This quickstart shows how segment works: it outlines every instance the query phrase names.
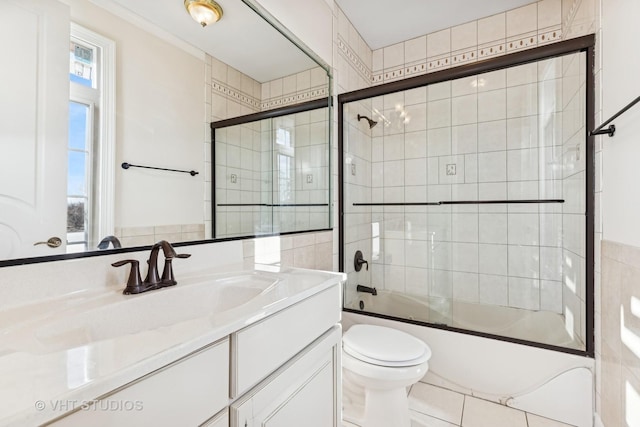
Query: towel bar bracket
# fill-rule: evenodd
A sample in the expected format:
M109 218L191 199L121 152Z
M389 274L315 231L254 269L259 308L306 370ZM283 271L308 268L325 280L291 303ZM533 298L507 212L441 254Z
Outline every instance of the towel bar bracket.
M591 132L590 133L591 136L595 136L607 134L609 137L613 137L615 134L616 129L615 125L611 125L606 129L595 130Z

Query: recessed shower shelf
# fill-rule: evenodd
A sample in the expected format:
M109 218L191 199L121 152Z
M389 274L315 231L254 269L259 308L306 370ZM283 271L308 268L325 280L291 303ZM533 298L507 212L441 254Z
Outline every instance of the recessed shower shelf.
M536 204L559 203L564 203L565 199L535 199L531 200L487 200L465 201L449 201L427 202L400 202L378 203L353 203L353 206L429 206L452 205L486 204Z

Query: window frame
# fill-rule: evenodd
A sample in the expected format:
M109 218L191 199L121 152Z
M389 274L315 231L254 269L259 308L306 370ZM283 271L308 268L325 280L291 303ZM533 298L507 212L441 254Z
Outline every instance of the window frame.
M96 67L97 81L94 89L70 81L70 100L85 103L92 102L94 125L91 186L89 190L91 196L89 241L86 250L94 250L98 242L103 237L115 234L115 208L116 131L116 42L71 21L70 30L70 40L96 47Z

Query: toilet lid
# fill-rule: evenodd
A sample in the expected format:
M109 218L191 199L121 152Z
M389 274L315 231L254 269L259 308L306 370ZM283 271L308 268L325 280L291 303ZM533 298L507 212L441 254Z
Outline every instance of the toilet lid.
M343 350L353 357L368 363L385 366L413 366L424 362L430 358L431 352L428 346L422 341L404 332L390 328L372 325L353 325L343 336Z

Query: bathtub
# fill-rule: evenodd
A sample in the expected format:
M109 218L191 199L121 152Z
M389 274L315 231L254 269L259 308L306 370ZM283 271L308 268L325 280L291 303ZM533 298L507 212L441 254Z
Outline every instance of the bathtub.
M349 308L365 312L430 323L445 325L457 328L530 341L573 349L584 350L584 344L579 338L569 334L565 327L564 317L559 313L532 310L443 299L431 299L388 290L380 290L376 296L365 293L358 293L356 298Z
M372 324L391 327L410 333L428 343L433 352L429 370L421 381L491 401L579 427L592 427L594 408L594 359L587 357L520 344L366 315L358 312L343 312L342 329L347 330L354 324ZM364 307L362 313L369 312L407 318L417 321L446 324L450 326L506 336L516 335L522 339L540 342L553 341L553 345L570 347L579 345L566 332L561 315L557 314L461 302L428 304L428 299L381 289L376 296L360 293L344 307L359 311L361 303ZM455 321L450 320L455 312Z

